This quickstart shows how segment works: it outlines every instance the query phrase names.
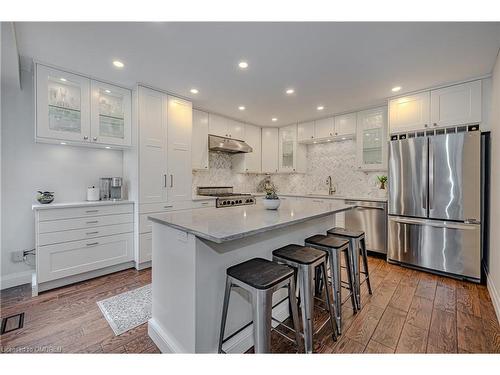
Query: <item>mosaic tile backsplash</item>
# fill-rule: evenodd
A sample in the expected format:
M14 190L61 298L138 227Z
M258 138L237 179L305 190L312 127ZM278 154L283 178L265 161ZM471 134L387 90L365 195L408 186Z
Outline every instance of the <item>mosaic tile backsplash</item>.
M356 160L356 144L354 140L345 140L347 141L307 145L307 167L306 174L280 174L272 175L271 180L277 188L278 193L311 194L309 193L327 194L328 188L326 181L327 177L331 174L333 182L337 187L337 194L355 197L382 197L386 196L386 191L379 189L377 175L387 174L387 172L366 172L358 170ZM235 192L255 192L259 183L266 176L262 174L244 174L234 173L231 168L231 155L223 153L210 152L209 159L209 171L193 171L193 192L195 193L197 186L233 186Z

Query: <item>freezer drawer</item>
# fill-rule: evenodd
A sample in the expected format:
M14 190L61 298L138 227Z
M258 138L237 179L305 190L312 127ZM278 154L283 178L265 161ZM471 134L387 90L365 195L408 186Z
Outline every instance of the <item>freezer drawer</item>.
M465 277L480 280L480 224L466 224L453 222L423 219L417 219L389 216L388 223L388 235L389 239L388 254L389 260Z
M346 204L355 204L357 207L345 212L345 228L348 228L352 230L361 230L365 232L365 239L367 250L385 254L387 253L387 204L382 202L353 201L345 200Z

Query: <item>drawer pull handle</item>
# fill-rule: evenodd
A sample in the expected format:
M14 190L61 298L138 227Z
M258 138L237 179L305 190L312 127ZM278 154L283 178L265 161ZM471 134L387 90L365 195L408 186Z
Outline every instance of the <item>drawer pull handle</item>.
M94 224L98 223L98 220L93 220L95 221L87 221L86 224Z
M86 246L94 246L99 244L99 242L95 242L91 243L87 243Z
M93 232L87 232L86 235L91 235L100 233L98 232L100 231L95 231Z
M87 210L86 213L94 213L100 211L98 210Z
M174 206L172 205L166 205L168 206L164 206L164 208L171 208Z

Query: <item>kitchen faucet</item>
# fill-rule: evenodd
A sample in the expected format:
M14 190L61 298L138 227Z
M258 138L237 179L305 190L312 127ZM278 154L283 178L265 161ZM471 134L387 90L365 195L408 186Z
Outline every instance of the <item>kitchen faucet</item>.
M335 186L332 182L332 177L330 176L329 175L326 182L329 186L328 195L334 195L332 194L336 193L336 184Z

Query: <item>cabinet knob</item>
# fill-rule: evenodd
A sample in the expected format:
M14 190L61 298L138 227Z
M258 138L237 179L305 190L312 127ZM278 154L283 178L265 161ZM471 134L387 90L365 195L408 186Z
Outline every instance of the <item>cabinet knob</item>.
M97 141L97 137L93 137L93 141Z
M437 123L434 123L433 126L437 126Z
M88 136L84 136L83 138L84 140L88 140Z
M209 167L207 166L204 167L205 169Z
M311 139L315 137L313 136L311 136Z
M428 124L426 124L423 126L427 128L428 126Z
M338 135L338 132L335 132L335 135Z

